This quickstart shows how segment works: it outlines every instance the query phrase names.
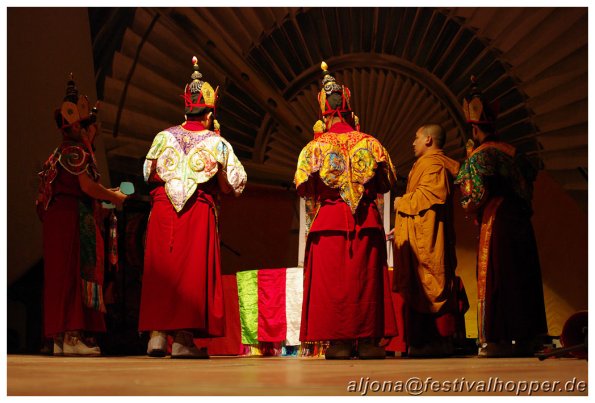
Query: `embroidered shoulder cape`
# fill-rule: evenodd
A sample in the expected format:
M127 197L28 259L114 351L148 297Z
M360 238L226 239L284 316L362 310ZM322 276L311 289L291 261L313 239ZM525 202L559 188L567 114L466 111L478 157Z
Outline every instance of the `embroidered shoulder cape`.
M210 130L194 131L189 131L180 126L176 126L167 129L157 134L147 155L144 167L144 179L148 182L151 166L151 161L156 160L156 170L161 179L165 182L165 190L175 210L179 212L194 193L198 184L205 183L218 173L222 175L233 190L235 195L241 194L245 186L247 175L242 165L234 153L232 146L223 138Z
M357 131L342 133L328 132L307 144L300 154L294 179L297 188L307 182L312 174L318 172L322 181L331 188L339 190L340 195L354 215L364 192L364 185L374 177L378 169L380 169L379 193L386 193L395 181L396 177L394 167L387 151L378 140L371 136Z
M489 141L483 144L473 151L463 163L454 183L459 185L462 193L461 202L463 209L476 210L483 204L488 196L487 178L494 176L505 178L516 195L527 203L527 206L531 206L533 189L532 184L534 174L533 169L525 160L523 155L518 155L514 147L506 143Z
M74 175L79 175L85 172L95 181L98 181L100 177L94 157L79 143L65 142L58 146L43 165L42 169L38 174L40 178L39 195L36 203L46 211L53 197L53 183L58 174L59 165L68 172Z

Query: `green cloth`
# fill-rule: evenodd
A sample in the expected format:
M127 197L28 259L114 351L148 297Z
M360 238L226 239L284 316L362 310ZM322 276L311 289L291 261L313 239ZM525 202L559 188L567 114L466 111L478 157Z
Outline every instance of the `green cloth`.
M241 338L243 344L258 344L258 270L250 270L248 271L237 272L236 277L238 290L241 330Z

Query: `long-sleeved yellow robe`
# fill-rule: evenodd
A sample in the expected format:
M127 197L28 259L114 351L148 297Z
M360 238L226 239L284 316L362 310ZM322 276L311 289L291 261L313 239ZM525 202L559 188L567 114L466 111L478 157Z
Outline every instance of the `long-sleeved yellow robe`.
M398 200L395 225L394 291L398 291L413 310L423 313L442 313L449 309L455 293L453 282L455 276L456 260L452 194L453 190L453 180L459 169L459 163L445 156L442 150L431 150L419 158L413 166L409 175L406 193Z

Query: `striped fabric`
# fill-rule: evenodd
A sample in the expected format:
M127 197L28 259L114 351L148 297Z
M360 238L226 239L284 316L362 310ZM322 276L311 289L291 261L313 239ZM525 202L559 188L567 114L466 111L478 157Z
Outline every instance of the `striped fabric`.
M303 268L278 268L243 271L236 274L238 289L241 331L241 339L243 344L253 345L262 342L281 342L287 346L299 345L299 334L301 319L302 298L303 290Z

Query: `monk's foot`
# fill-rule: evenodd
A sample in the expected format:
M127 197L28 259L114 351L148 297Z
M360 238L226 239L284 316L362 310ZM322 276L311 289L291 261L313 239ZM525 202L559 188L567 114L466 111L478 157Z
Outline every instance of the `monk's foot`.
M385 348L378 346L374 339L370 338L360 339L358 342L358 357L363 360L370 359L386 359L386 353Z
M325 354L325 359L332 360L347 360L352 358L353 340L337 340L335 341L331 341L331 346L326 349Z
M454 355L454 346L451 338L443 338L421 345L413 346L409 346L408 351L408 356L412 358L438 358L449 357Z

